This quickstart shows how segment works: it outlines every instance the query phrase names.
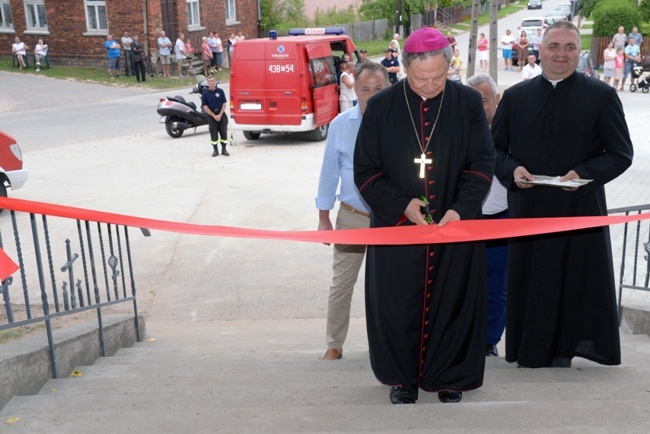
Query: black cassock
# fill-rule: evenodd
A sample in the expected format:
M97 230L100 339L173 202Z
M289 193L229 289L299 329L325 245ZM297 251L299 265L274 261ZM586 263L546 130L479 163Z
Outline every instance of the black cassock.
M604 185L625 171L631 165L633 150L621 103L614 89L601 82L574 73L555 87L541 75L512 87L506 91L498 107L492 127L498 157L497 176L508 189L509 217L514 218L607 215ZM506 344L506 360L530 367L548 366L555 357L583 357L602 364L615 365L620 363L620 347L609 229L606 227L515 239L510 241ZM561 176L574 169L581 178L594 180L572 193L558 188L537 186L527 189L518 189L513 182L513 171L522 164L531 174Z
M480 387L483 381L486 334L486 263L483 243L459 243L455 244L400 246L368 246L366 261L366 312L371 366L378 380L386 385L401 385L415 394L418 388L428 391L462 391ZM419 177L420 165L413 161L422 154L406 104L405 85L415 125L424 144L431 133L443 94L424 102L403 80L371 98L365 111L357 139L354 157L355 182L371 209L371 227L390 227L413 224L403 215L411 199L426 196L435 222L439 222L448 209L456 210L463 220L481 218L481 204L490 186L495 163L495 153L480 94L470 88L447 81L441 114L425 156L434 162L426 166L424 179Z

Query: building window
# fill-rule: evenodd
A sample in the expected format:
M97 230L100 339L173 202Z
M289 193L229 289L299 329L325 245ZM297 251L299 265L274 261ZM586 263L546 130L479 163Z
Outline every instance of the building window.
M86 19L88 32L97 33L108 33L108 28L106 2L105 0L84 0L86 13Z
M235 0L225 0L226 4L226 21L235 21L236 19L236 9Z
M187 0L188 27L199 27L200 25L199 2L199 0Z
M47 30L47 21L44 0L24 0L25 8L27 27L28 30Z
M11 6L8 0L0 0L0 28L5 30L14 28L13 24L13 20L11 10Z

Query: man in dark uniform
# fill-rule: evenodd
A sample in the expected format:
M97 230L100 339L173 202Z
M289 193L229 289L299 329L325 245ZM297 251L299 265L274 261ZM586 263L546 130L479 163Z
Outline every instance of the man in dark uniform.
M211 139L211 143L214 150L211 156L215 157L219 155L218 144L221 143L223 156L230 156L226 149L227 141L227 130L228 118L225 114L227 100L224 91L217 87L217 81L212 75L207 79L209 88L204 90L201 98L203 111L208 115L209 128Z
M441 226L463 219L478 219L482 217L481 204L491 184L495 159L495 152L480 94L471 88L451 83L446 79L452 54L447 38L436 29L422 28L410 35L404 46L402 59L407 75L405 79L377 94L369 101L359 130L354 157L355 184L371 209L370 227L437 224ZM366 318L371 366L377 380L391 387L389 397L393 404L416 403L419 389L437 393L441 402L459 402L462 398L462 392L480 387L483 382L485 360L487 272L484 243L470 243L394 246L368 246L366 260Z
M382 59L381 64L383 66L387 69L388 74L391 85L397 83L398 80L397 75L400 71L400 67L398 59L393 56L394 49L389 48L385 48L385 59Z
M594 80L576 72L580 53L580 32L571 22L558 21L546 30L539 48L543 75L520 83L506 90L495 114L492 130L498 157L496 173L508 191L509 217L514 218L586 216L608 215L604 185L621 174L632 164L633 150L622 105L614 89L601 81ZM611 246L608 227L595 228L513 239L509 241L508 294L506 333L506 360L524 367L571 367L571 358L578 356L606 365L620 365L620 347ZM560 187L537 186L527 183L535 180L536 175L559 177ZM592 181L578 188L580 179ZM537 101L532 106L525 101Z

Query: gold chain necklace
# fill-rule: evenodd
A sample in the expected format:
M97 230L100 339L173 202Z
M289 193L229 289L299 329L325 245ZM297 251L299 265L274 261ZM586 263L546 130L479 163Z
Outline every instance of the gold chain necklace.
M436 128L438 120L440 115L445 93L445 88L443 90L438 112L431 132L427 141L426 146L423 147L422 143L418 134L418 131L416 126L414 120L406 92L407 81L405 79L403 85L405 100L415 134L419 146L422 153L420 158L413 159L415 164L420 164L419 178L425 178L425 164L433 164L433 159L426 159L426 153Z

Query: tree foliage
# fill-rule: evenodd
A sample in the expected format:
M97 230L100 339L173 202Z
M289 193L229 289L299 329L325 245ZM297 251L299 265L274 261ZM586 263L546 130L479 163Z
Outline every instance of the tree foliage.
M590 17L595 7L599 0L581 0L581 6L579 11L580 15L581 15L586 18Z
M282 4L284 9L285 15L285 21L292 25L299 27L305 27L308 23L305 12L305 0L283 0Z
M346 9L339 10L335 7L324 10L317 8L314 14L314 19L313 24L317 27L338 24L352 23L358 20L355 6L351 5Z
M392 21L395 16L396 4L396 0L362 0L361 6L360 6L358 11L362 20L373 20L386 18Z
M280 23L284 20L284 6L281 0L261 0L260 3L261 18L260 23L260 28L265 31L277 28Z
M593 35L597 37L611 36L615 34L620 26L623 26L626 30L630 30L634 27L638 27L641 22L641 15L637 9L637 7L628 0L600 0L597 4L592 13L592 17L594 21Z
M641 14L642 18L645 22L650 22L650 0L643 0L640 6L639 10Z

